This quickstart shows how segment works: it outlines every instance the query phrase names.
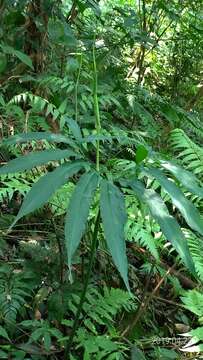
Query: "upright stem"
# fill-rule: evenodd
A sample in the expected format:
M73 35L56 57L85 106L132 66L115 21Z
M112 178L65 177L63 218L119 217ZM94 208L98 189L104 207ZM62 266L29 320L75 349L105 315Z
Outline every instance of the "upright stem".
M75 121L78 122L78 90L80 78L82 66L83 57L81 53L80 56L79 68L78 73L76 81L75 90Z
M96 217L94 230L91 247L90 257L86 276L83 289L75 318L70 336L65 349L65 360L69 359L71 347L74 339L75 334L77 330L80 317L82 310L83 304L85 300L88 285L93 265L96 248L98 234L100 221L100 211L98 211L97 217Z
M97 97L98 88L97 71L95 53L95 45L93 45L93 61L94 79L93 95L94 103L95 121L95 126L97 135L99 136L101 128L100 115L99 111L98 96ZM100 159L100 144L99 137L96 142L96 169L99 173L99 171L100 165L99 167Z
M145 41L141 46L140 55L141 53L140 59L139 66L138 81L137 79L138 86L141 82L144 74L144 66L145 52L146 50L145 45ZM147 33L147 27L146 10L146 5L145 0L142 0L142 21L141 19L142 24L141 29L142 27L142 32Z

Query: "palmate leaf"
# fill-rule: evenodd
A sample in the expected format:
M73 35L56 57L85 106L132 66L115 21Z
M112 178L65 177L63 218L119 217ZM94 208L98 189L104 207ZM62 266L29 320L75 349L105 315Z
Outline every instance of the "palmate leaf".
M91 203L98 184L99 176L95 171L91 171L91 172L84 174L80 179L72 195L67 213L65 227L65 237L66 245L68 256L68 263L69 269L71 266L71 261L74 254L79 244L85 229Z
M54 161L66 158L73 157L78 158L81 156L70 150L50 149L52 150L47 150L35 152L30 153L30 154L19 157L10 161L5 165L0 168L0 175L2 175L10 173L14 173L32 169L33 167L42 165L50 161Z
M152 215L157 222L160 226L164 235L165 235L166 239L170 241L181 257L185 263L186 266L190 269L193 274L194 272L194 266L189 250L187 242L182 232L180 227L175 218L170 215L167 208L165 204L158 194L154 190L150 189L146 189L140 181L135 180L128 183L139 199L141 201L147 204L149 208Z
M73 147L75 147L75 143L66 136L60 134L56 134L49 132L30 132L28 133L22 133L9 137L1 142L0 145L7 145L5 146L18 144L25 143L28 141L36 141L45 140L51 142L60 143L64 143L69 145Z
M198 180L195 175L187 170L186 170L179 166L174 163L167 161L161 161L161 166L173 174L180 182L184 187L192 193L202 198L203 198L203 188L199 186L198 181Z
M58 188L65 184L68 179L78 172L78 171L87 164L84 162L76 162L65 164L57 168L53 171L47 174L42 177L33 185L31 189L26 196L20 209L14 222L11 226L12 228L18 220L24 216L30 213L44 205Z
M120 191L114 184L106 180L102 180L101 185L101 195L100 202L101 214L104 230L106 241L114 262L120 273L123 279L128 290L129 290L128 275L128 266L126 252L126 247L124 235L124 228L127 218L123 194Z
M173 181L169 180L160 170L156 169L146 169L145 168L144 173L149 174L149 175L154 177L160 184L169 195L171 197L173 204L177 207L188 224L192 229L198 231L202 236L203 234L203 221L197 209L193 204L193 203L188 200L183 193L176 185Z

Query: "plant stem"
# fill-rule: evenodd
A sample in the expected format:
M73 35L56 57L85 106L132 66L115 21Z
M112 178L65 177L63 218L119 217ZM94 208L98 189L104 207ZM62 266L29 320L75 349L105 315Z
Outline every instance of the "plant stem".
M78 90L80 78L82 66L83 56L84 55L80 54L80 58L79 67L78 73L75 86L75 121L78 122Z
M69 359L70 352L74 337L77 330L80 317L85 299L91 273L93 265L95 252L96 248L98 234L100 222L100 211L98 211L95 222L94 231L92 239L91 249L89 262L86 276L85 280L84 285L78 306L77 311L75 318L70 336L65 349L65 358L63 359Z
M98 90L97 70L96 64L95 51L95 43L93 46L93 64L94 78L93 95L94 103L95 121L95 125L97 136L99 136L101 128L100 115L99 111L98 96L97 94ZM96 170L99 171L100 165L99 167L100 159L100 143L99 139L97 139L96 144Z

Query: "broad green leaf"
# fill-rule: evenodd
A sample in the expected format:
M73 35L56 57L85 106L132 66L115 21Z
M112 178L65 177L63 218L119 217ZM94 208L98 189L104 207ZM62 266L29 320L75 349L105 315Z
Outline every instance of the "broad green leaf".
M31 189L26 196L15 220L11 227L13 227L18 220L24 216L34 211L39 208L46 203L56 190L67 182L69 178L79 171L87 163L83 162L76 162L60 166L53 171L43 176L33 185Z
M8 359L8 353L4 352L5 351L0 350L0 359Z
M34 69L33 66L32 61L29 56L28 56L24 53L18 50L16 50L10 46L6 45L1 45L2 50L7 54L8 54L16 56L19 60L28 66L33 70Z
M136 194L140 201L146 203L148 206L152 215L157 222L160 226L164 235L168 241L170 241L181 257L185 263L188 268L194 273L194 266L189 250L187 242L182 232L180 227L175 218L170 215L167 208L165 204L158 194L154 190L150 189L146 189L140 181L135 180L129 183L129 184L132 189Z
M29 340L30 342L32 341L36 341L44 335L44 330L43 328L39 328L33 331Z
M51 346L51 337L48 331L46 332L45 332L43 337L44 341L44 344L46 351L49 351Z
M133 345L131 349L131 360L146 360L146 359L143 352L135 345Z
M52 150L47 150L35 152L30 153L30 154L19 157L10 161L5 165L1 167L0 168L0 175L11 173L13 173L32 169L33 167L42 165L50 161L54 161L66 158L72 157L79 158L78 154L77 154L70 150L50 149Z
M2 338L9 340L10 342L9 336L6 330L1 326L0 327L0 337L4 337Z
M147 156L148 155L148 151L144 145L139 145L136 151L136 163L138 164L142 162Z
M191 228L197 231L202 235L203 235L203 219L201 218L199 213L197 209L193 204L193 203L188 200L183 193L176 185L173 181L169 180L160 170L156 169L146 169L145 168L144 173L149 174L149 175L154 177L160 184L169 195L171 197L173 204L177 207L188 224Z
M50 142L63 143L69 144L69 145L74 147L74 142L69 139L65 136L64 135L56 134L49 132L30 132L28 133L21 133L17 135L12 136L6 139L1 142L1 145L12 145L24 143L28 141L36 141L45 140Z
M98 184L99 177L96 172L90 172L83 175L76 186L71 198L68 209L66 218L65 229L65 233L66 245L68 257L68 263L69 269L71 266L71 261L74 254L80 242L82 236L84 232L89 212L89 210L93 196Z
M128 266L126 252L126 247L124 235L124 228L127 218L124 199L123 195L117 187L112 183L104 179L101 184L101 195L100 202L101 214L104 230L106 241L114 262L120 273L123 279L128 290L129 290L128 275Z
M199 186L198 181L198 180L195 175L191 172L182 168L174 163L167 161L161 161L160 163L162 167L163 167L169 171L179 180L181 184L185 186L185 188L191 192L192 193L202 198L203 198L203 188Z
M17 50L14 50L13 54L22 62L28 66L33 70L34 70L33 66L32 61L29 56L28 56L22 52Z
M180 118L179 118L177 110L172 106L168 104L164 103L162 105L161 103L161 108L160 113L168 120L170 124L174 125L174 124L178 125L180 122Z

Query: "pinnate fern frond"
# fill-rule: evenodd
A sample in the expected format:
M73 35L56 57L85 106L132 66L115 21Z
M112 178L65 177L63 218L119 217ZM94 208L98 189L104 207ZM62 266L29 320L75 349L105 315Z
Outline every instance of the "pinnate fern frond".
M176 153L178 153L177 157L181 160L185 167L186 167L190 170L195 174L200 176L203 171L203 148L193 142L186 134L183 130L180 129L176 129L172 131L171 136L171 143L172 149L176 151Z

